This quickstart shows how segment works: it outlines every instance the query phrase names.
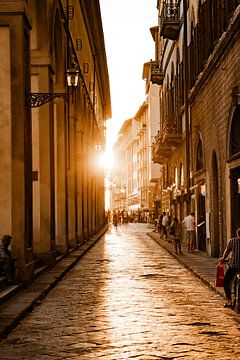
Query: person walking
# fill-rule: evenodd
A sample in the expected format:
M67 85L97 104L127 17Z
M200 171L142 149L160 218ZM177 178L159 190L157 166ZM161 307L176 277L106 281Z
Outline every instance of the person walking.
M164 215L162 213L160 216L159 214L158 221L158 231L160 235L161 238L162 234L162 220Z
M167 229L167 236L168 242L172 242L172 239L170 235L170 228L172 221L172 217L169 215L168 217L166 231Z
M117 229L118 223L118 215L114 209L113 214L113 218L112 216L113 223L113 227L114 225Z
M228 241L227 245L222 257L220 257L218 261L222 264L228 257L231 253L231 256L229 260L229 266L225 274L224 279L224 289L227 301L224 306L225 307L232 307L231 292L231 283L234 277L239 270L240 272L240 228L238 228L236 233L236 237L232 238Z
M165 238L166 241L168 236L167 232L168 216L165 211L164 213L163 211L162 226L162 233L161 237L164 236Z
M177 217L174 217L171 223L170 228L170 233L173 237L174 243L175 253L178 254L182 254L181 245L181 227Z
M193 246L195 239L195 230L196 226L195 219L195 213L193 212L191 212L191 214L185 217L183 221L183 224L186 230L186 238L187 242L188 252L192 252L193 250Z
M158 232L158 223L159 221L157 217L154 221L155 229L154 230L157 234Z

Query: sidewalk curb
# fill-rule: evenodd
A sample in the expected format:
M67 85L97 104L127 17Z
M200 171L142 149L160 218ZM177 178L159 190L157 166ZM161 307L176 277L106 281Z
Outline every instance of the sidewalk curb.
M192 267L185 261L180 257L172 252L163 242L157 239L153 236L152 236L151 232L147 232L147 235L150 237L157 243L162 247L170 254L180 262L184 267L190 271L197 277L206 285L211 289L213 290L224 299L226 299L225 298L224 294L203 276Z
M41 302L48 294L63 278L76 264L96 243L106 232L110 225L106 225L101 231L75 250L65 256L52 267L47 270L30 284L29 286L18 293L8 301L0 306L0 318L1 322L0 327L0 340L6 338L9 333L29 314L30 314L35 307L41 304ZM31 291L33 295L32 299L28 299L31 295ZM17 307L18 313L16 310Z

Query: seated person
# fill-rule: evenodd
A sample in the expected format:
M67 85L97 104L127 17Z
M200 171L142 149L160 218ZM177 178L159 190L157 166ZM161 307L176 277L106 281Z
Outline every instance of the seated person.
M11 256L11 252L9 249L10 243L11 245L12 237L9 235L4 235L1 240L0 243L0 266L1 272L5 275L7 284L8 283L13 283L15 279L15 260L16 259Z

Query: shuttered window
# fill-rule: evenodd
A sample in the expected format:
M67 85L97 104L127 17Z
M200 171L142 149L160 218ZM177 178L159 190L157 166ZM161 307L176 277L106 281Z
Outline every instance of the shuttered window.
M233 119L232 122L230 138L230 156L236 155L236 154L240 153L240 125L239 127L240 121L240 105L238 105L234 113Z

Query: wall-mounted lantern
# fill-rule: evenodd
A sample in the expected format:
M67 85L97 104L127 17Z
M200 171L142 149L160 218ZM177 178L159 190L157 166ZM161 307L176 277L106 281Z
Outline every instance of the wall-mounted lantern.
M27 106L32 107L39 107L53 100L58 97L66 98L67 94L68 93L27 93L26 96L26 102ZM72 89L72 90L78 86L79 79L80 75L80 71L73 67L66 71L67 83L68 87Z
M72 87L73 88L78 86L79 76L80 78L80 73L78 69L74 68L69 68L71 69L68 69L66 73L67 79L67 83L68 87Z
M100 152L102 149L102 144L95 144L95 150L96 152Z

